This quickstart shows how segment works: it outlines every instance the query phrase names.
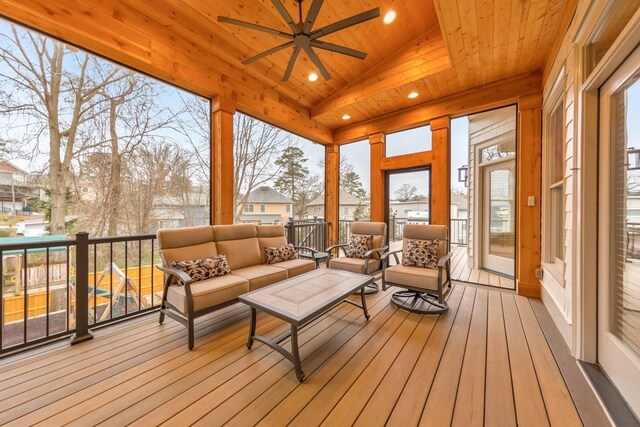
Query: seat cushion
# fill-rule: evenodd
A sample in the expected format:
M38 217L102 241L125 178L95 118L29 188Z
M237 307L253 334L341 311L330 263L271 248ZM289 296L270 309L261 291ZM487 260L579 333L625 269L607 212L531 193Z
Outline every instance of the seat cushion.
M194 311L197 311L224 303L228 302L249 291L249 282L244 278L230 274L194 283L190 286L194 303ZM182 312L186 314L188 310L186 294L186 288L183 286L170 286L168 290L167 297L168 302Z
M385 282L389 282L400 285L405 285L413 288L429 290L438 290L438 270L426 268L399 265L386 268L384 272L384 278Z
M295 259L272 264L272 266L286 269L288 272L288 278L292 277L311 271L315 270L316 266L315 261L303 259Z
M363 259L357 258L353 258L341 257L339 258L332 258L329 263L329 268L347 271L364 274L364 268L366 261ZM368 260L369 264L369 268L368 272L372 273L380 269L380 261L372 258Z
M249 290L254 290L289 278L287 269L268 265L255 265L237 270L232 270L232 274L245 278L249 281Z

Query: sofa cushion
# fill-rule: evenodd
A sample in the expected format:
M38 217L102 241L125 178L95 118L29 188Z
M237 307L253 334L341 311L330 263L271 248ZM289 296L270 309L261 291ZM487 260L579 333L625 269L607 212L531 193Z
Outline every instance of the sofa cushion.
M353 258L342 257L338 258L332 258L329 263L329 268L337 269L347 271L364 274L364 269L366 261L363 259L357 258ZM380 269L380 261L371 257L368 261L369 265L368 273L372 273Z
M295 259L272 264L272 266L285 269L288 271L288 277L290 278L316 269L315 261L303 259Z
M249 282L249 289L253 290L281 281L288 278L288 272L286 269L273 266L263 265L256 265L236 270L233 270L232 274L247 279Z
M354 235L356 234L350 236L348 246L346 249L346 253L347 257L352 258L359 258L363 259L366 253L373 248L373 235Z
M214 241L214 234L212 226L204 225L206 226L185 227L169 229L162 229L158 230L157 235L159 247L162 249L177 248L196 245L208 242Z
M204 243L181 247L162 249L161 252L163 263L168 266L177 261L191 260L209 257L214 257L218 255L217 247L215 242L210 241Z
M193 260L174 261L171 266L184 272L195 282L226 275L232 272L224 255L219 255L215 257L209 257ZM174 277L173 285L184 286L184 282L180 279Z
M384 281L396 284L408 286L412 288L438 291L438 270L426 268L398 265L396 266L386 268L384 272Z
M403 266L410 266L434 269L437 268L438 258L438 252L440 243L438 239L432 240L425 240L409 239L405 248L404 251L402 263Z
M292 244L287 244L282 246L274 247L266 247L264 250L266 264L273 264L284 261L291 260L298 258L297 252Z
M215 239L215 241L222 241L243 239L253 237L257 237L257 230L255 225L251 224L236 224L232 225L216 225L212 227Z
M250 266L261 264L262 259L257 237L253 237L251 238L247 238L235 240L217 241L216 245L219 253L226 256L232 271Z
M214 278L191 284L190 288L192 293L194 305L194 311L197 311L224 303L228 302L249 291L249 282L245 279L241 277L230 274ZM167 298L168 302L182 312L186 314L188 310L186 294L186 288L183 286L170 286L167 293Z
M265 249L268 247L277 247L285 245L288 243L285 236L272 236L270 237L258 237L258 240L262 257L262 264L266 263L266 258Z

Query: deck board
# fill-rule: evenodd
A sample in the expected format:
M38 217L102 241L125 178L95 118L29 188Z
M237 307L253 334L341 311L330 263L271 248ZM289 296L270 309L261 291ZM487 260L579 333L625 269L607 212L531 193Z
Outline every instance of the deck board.
M258 343L251 351L245 348L249 311L238 303L197 321L196 349L187 350L185 327L170 319L158 326L156 313L96 331L94 340L71 347L58 344L2 359L0 387L0 424L19 425L178 425L348 425L500 425L581 425L580 417L528 299L497 290L456 284L449 296L450 311L440 316L422 316L401 311L389 303L391 290L368 296L371 318L367 323L360 310L347 304L337 307L302 330L300 335L301 353L307 378L303 384L298 383L290 363L272 349ZM257 325L260 333L272 336L288 328L286 323L260 312ZM466 261L458 255L456 268Z
M467 247L463 246L455 246L453 244L451 249L453 253L451 269L451 276L454 281L466 282L509 289L515 289L514 278L505 277L490 271L474 269L469 263L467 252Z

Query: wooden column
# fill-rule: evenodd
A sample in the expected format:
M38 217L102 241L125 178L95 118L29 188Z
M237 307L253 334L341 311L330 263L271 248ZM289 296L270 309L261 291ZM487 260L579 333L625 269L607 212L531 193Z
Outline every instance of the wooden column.
M386 194L385 183L385 173L382 167L382 162L385 156L385 133L376 133L369 135L370 151L370 221L383 222L386 216L385 208L385 198Z
M329 222L328 243L329 246L339 243L339 220L340 168L340 153L338 144L330 144L326 145L325 158L325 221Z
M516 250L516 281L518 294L534 297L540 297L540 284L535 275L535 269L541 266L541 159L542 137L542 94L535 94L519 98L518 103L517 184L517 195L516 199L517 211ZM529 197L533 197L533 206L529 206Z
M234 116L236 108L234 100L218 96L212 100L211 141L211 224L232 224L234 220L234 187L233 126Z
M430 121L432 136L431 188L431 205L430 220L432 224L450 225L450 220L450 121L449 117L441 117Z

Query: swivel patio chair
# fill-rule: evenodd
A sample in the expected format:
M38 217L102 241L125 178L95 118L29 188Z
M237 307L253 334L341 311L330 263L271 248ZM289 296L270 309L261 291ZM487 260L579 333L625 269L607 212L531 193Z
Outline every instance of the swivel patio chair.
M362 274L373 275L381 270L381 263L380 259L383 253L389 248L385 245L386 241L387 225L383 222L374 222L356 221L351 223L351 235L350 239L361 237L373 236L371 246L365 253L361 254L349 253L349 243L345 244L331 246L326 250L329 254L326 263L327 268L343 270ZM365 293L370 294L378 292L378 286L374 283L366 287ZM344 256L338 257L340 250L342 250Z
M386 253L382 257L383 268L382 275L382 289L392 286L403 288L405 290L395 292L392 296L392 303L399 308L415 313L424 314L438 314L449 310L445 297L451 289L450 264L452 255L449 249L448 227L441 225L428 225L406 224L403 231L403 248L398 250ZM390 266L391 257L396 260L396 265ZM397 255L402 252L403 257L402 263Z

